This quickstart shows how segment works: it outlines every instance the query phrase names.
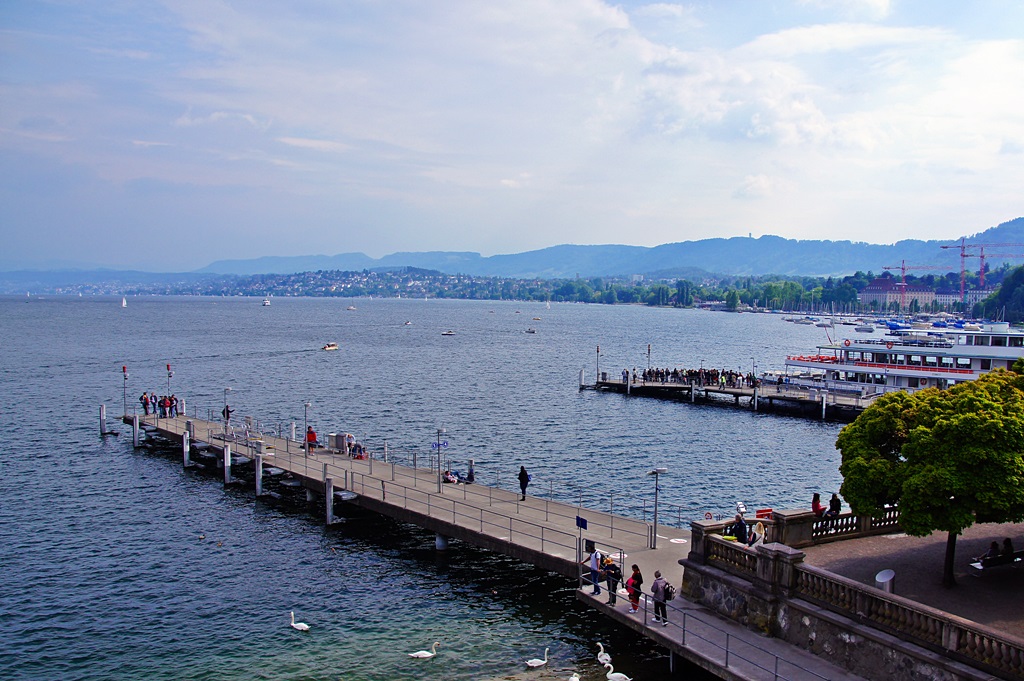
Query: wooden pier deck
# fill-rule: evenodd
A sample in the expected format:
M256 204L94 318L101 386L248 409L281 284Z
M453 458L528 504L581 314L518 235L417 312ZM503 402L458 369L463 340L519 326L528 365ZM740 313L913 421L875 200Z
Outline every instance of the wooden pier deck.
M725 679L747 680L778 679L857 679L824 659L775 639L765 638L680 597L669 603L669 626L653 623L653 605L648 596L641 599L641 611L631 615L623 588L615 605L607 605L605 584L599 597L591 595L588 570L579 563L585 558L584 543L592 540L599 550L616 558L627 578L634 563L640 566L648 593L656 569L679 589L683 580L678 561L689 553L689 531L659 525L655 543L651 523L528 495L523 501L518 491L477 484L438 484L437 470L404 466L371 458L358 460L338 450L318 448L307 454L295 440L251 434L247 438L224 434L223 423L192 417L159 418L139 417L140 427L150 435L182 445L182 462L190 461L201 450L214 452L223 470L224 449L228 446L232 462L224 476L225 485L234 481L231 470L244 460L253 462L258 496L266 473L283 471L291 483L306 490L307 499L324 499L325 522L333 522L335 502L351 504L437 533L437 548L445 548L450 537L507 555L579 581L578 598L611 618L669 649L673 666L678 657L700 666ZM578 527L578 517L586 520L586 530ZM133 417L125 416L124 422L132 425Z
M615 392L641 397L651 397L689 402L728 404L731 397L733 406L760 411L771 411L777 406L809 416L850 420L872 404L877 395L828 390L825 386L814 386L795 383L763 384L756 389L752 387L678 382L634 381L628 382L618 379L599 380L593 385L580 385L580 389L591 389Z

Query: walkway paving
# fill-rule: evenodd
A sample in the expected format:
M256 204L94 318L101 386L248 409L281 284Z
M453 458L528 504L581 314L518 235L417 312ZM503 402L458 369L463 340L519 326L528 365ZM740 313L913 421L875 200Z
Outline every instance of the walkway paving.
M924 538L911 537L901 533L833 542L804 548L806 563L823 568L862 583L874 585L876 573L885 569L895 570L894 593L898 595L996 629L1024 641L1024 568L1008 566L986 571L976 577L968 566L974 556L984 553L992 542L1010 537L1016 549L1024 548L1024 524L979 524L967 529L957 542L955 567L956 587L948 589L941 585L947 534L936 533Z

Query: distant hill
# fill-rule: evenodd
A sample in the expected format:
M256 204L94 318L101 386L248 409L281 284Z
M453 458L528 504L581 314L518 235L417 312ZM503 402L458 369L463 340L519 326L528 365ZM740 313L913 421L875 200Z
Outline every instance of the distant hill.
M695 268L724 275L842 276L859 270L879 273L885 267L900 267L904 260L908 267L940 267L952 272L960 269L959 247L942 250L941 246L959 246L960 241L936 241L907 240L888 245L846 241L814 240L794 240L773 236L755 238L739 237L680 242L650 247L619 245L560 245L523 253L485 257L473 252L420 252L394 253L375 260L361 252L325 256L266 257L250 260L221 260L197 271L202 274L282 274L321 270L353 270L414 267L454 274L524 278L619 277L637 274L661 278L684 277ZM1018 218L977 234L966 236L967 243L1021 244L1018 248L1004 247L999 252L1024 254L1024 218ZM977 257L967 261L970 269L978 269ZM1004 260L991 257L988 261L993 268Z

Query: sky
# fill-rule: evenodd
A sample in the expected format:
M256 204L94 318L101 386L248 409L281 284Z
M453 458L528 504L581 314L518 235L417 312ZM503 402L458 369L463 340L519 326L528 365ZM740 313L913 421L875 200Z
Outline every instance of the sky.
M184 272L221 259L362 252L373 257L404 251L471 251L487 256L568 244L655 244L746 235L891 243L903 239L957 239L1024 214L1024 4L1015 1L779 0L665 3L540 0L506 2L371 0L154 0L4 0L0 13L0 270L74 265Z

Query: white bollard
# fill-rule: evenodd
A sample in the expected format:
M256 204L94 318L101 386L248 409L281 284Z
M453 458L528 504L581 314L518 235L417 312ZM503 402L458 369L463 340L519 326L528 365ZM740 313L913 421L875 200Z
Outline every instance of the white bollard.
M225 443L223 451L224 461L223 460L224 476L224 484L226 485L231 483L231 449L229 444Z
M140 446L140 440L139 435L140 431L139 422L139 416L136 414L134 414L132 423L133 427L133 446L137 448Z
M758 393L756 385L753 389L753 407L755 412L759 411L758 410Z
M262 462L263 458L261 454L257 454L255 457L255 480L256 498L262 496L263 492L263 473Z
M581 369L579 373L579 387L581 390L584 388L585 382L585 377L584 373L585 373L583 369Z
M821 396L822 410L822 420L826 419L826 401L827 393L823 392Z
M101 404L99 408L100 430L100 435L103 436L107 435L108 432L106 428L106 409L104 404Z
M325 501L326 511L326 524L329 525L333 524L334 520L334 497L333 482L332 478L327 478L325 481L325 489L326 497Z
M296 438L296 424L293 420L290 425L290 440L294 441Z
M183 433L182 438L183 460L183 466L187 469L190 465L190 432L186 429Z

